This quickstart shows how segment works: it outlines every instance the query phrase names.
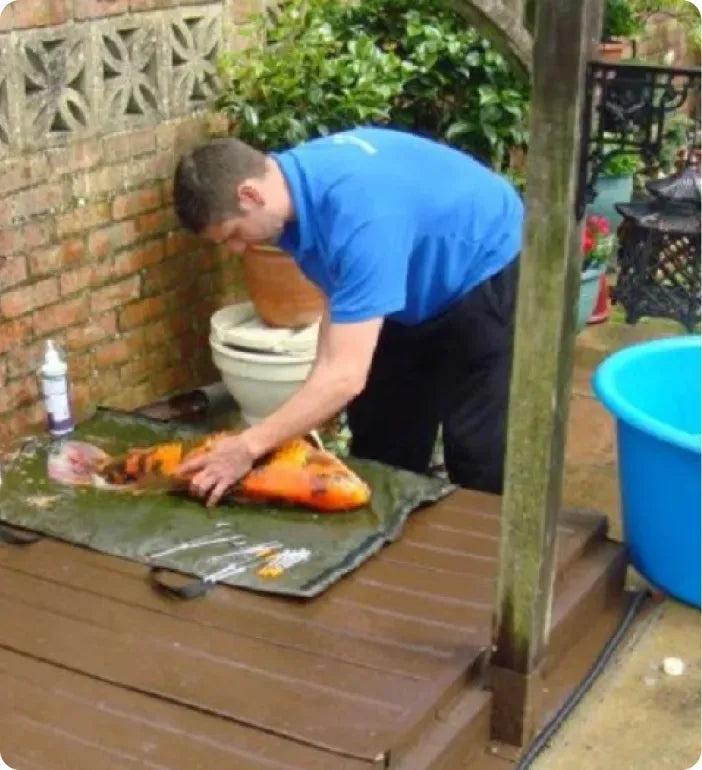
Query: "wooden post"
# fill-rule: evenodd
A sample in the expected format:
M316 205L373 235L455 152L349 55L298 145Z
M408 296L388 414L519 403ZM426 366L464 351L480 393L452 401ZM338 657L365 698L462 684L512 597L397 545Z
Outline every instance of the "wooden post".
M580 226L574 219L585 67L592 45L593 14L601 13L602 0L537 0L533 54L533 80L526 190L527 221L520 276L509 422L493 656L493 737L515 745L523 745L533 736L539 711L538 696L542 689L539 671L548 634L554 575L556 519L561 502L565 442L572 371L580 271Z

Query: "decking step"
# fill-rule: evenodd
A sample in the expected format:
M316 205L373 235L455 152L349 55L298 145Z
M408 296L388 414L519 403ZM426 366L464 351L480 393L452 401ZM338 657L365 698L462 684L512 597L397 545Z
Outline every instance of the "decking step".
M432 721L405 750L394 757L390 756L389 769L394 770L463 770L478 754L483 752L489 740L491 695L476 682L468 687L450 706L437 713Z

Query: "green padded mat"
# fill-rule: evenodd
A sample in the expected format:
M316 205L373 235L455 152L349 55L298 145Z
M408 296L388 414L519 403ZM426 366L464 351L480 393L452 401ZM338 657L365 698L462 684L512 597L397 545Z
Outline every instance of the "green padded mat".
M440 500L455 488L445 480L402 471L375 462L347 459L348 464L372 487L371 504L351 513L317 514L298 508L279 508L230 502L209 510L199 501L161 491L150 491L136 495L131 492L62 486L48 478L46 470L47 455L60 439L33 437L2 459L0 493L0 521L99 551L144 563L154 568L152 576L160 585L169 584L159 579L163 569L198 578L179 595L199 595L218 582L265 592L303 597L315 597L345 574L356 568L386 543L398 537L409 514L420 506ZM134 446L146 446L172 439L193 437L205 431L186 425L160 422L133 414L101 409L79 426L69 439L90 442L113 454ZM251 564L239 573L212 580L203 580L217 570L241 563L240 543L234 543L235 536L245 539L244 547L274 541L283 547L308 553L307 560L289 567L276 577L261 577L258 573L261 562ZM204 539L220 539L231 536L233 540L154 557L155 553Z

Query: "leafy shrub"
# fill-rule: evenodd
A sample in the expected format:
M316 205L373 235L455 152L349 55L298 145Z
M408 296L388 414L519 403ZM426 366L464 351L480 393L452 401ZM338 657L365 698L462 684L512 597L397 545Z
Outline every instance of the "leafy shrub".
M527 144L528 89L511 70L505 58L457 13L438 0L365 0L357 4L326 0L288 0L277 12L254 16L249 27L250 46L246 50L227 53L220 61L222 88L215 104L230 117L236 135L262 149L269 150L358 125L388 125L422 134L464 149L497 166L504 167L510 148Z

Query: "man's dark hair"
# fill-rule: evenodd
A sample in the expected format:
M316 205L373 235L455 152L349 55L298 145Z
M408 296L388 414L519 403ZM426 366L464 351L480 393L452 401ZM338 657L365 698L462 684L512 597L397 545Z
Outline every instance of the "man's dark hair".
M183 155L177 165L174 177L174 205L181 224L186 228L196 233L202 232L206 227L242 213L236 195L236 187L247 178L260 177L265 173L266 155L236 138L224 138L215 140Z

